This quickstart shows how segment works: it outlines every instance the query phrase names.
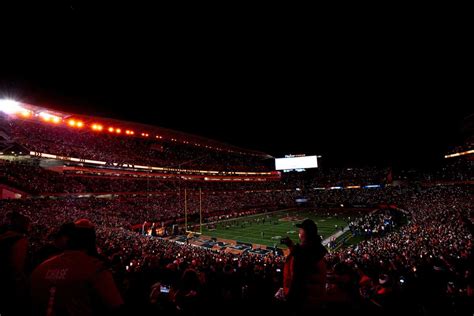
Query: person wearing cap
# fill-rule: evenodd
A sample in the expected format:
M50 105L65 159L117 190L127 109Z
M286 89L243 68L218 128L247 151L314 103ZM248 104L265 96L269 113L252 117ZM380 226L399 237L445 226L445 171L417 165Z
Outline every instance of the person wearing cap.
M86 219L82 219L74 222L74 229L71 233L68 241L67 248L64 252L45 261L34 270L31 277L31 292L33 307L33 314L38 315L50 315L55 314L80 315L103 314L119 310L123 303L122 298L116 286L111 273L97 257L95 241L96 237L93 223Z
M27 281L25 273L25 269L28 250L28 241L27 236L30 225L30 219L26 216L18 212L15 211L6 213L3 224L0 228L0 315L8 315L21 314L27 292L26 289Z
M326 279L326 264L324 258L327 252L321 242L317 227L313 220L309 219L305 219L302 223L295 226L299 228L299 235L300 243L295 245L289 238L282 240L288 247L290 251L285 264L284 271L284 294L293 312L297 315L304 313L322 310L325 293Z

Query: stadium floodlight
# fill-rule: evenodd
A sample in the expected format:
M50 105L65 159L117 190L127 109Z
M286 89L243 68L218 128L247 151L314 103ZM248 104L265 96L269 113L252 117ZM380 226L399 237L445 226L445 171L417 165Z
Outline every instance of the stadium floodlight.
M348 186L345 188L352 189L360 189L360 186Z
M28 110L24 109L20 114L24 117L30 117L32 114L32 112Z
M92 129L98 131L102 131L103 127L102 125L95 123L97 124L93 124L91 127Z
M456 157L464 155L474 154L474 150L466 150L468 151L453 153L454 154L445 155L444 158L449 158Z
M42 119L46 121L50 121L51 117L49 114L44 112L40 112L39 115Z
M13 100L7 99L2 99L4 100L0 100L0 111L3 112L7 114L14 114L25 111L27 110L20 106L18 102Z
M75 127L82 128L84 125L85 124L81 121L77 121L73 119L71 119L68 121L68 125L72 126L70 127ZM94 127L93 128L94 130Z
M61 119L60 117L50 114L46 112L40 112L39 115L43 120L47 122L60 123Z

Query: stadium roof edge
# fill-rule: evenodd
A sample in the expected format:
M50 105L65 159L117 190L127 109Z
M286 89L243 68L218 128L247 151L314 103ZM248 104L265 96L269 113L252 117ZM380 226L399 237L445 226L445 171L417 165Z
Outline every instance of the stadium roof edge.
M115 124L128 125L131 129L134 126L139 126L145 129L153 129L155 133L164 132L173 136L185 138L190 138L197 142L206 143L215 146L223 147L229 150L238 151L246 154L260 156L267 159L274 157L266 153L254 150L239 147L223 142L197 135L192 134L163 127L137 122L123 120L114 118L81 114L57 110L43 106L38 106L19 101L19 103L37 111L44 110L53 113L57 115L61 115L65 118L73 116L91 120L95 119L112 123L113 121Z

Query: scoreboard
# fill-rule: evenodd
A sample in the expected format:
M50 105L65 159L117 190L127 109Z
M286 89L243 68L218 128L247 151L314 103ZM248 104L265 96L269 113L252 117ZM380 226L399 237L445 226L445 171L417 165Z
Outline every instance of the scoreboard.
M318 156L314 155L315 156L295 155L285 155L285 158L275 158L275 170L293 171L291 170L299 171L303 171L309 168L317 168L318 164L317 160Z

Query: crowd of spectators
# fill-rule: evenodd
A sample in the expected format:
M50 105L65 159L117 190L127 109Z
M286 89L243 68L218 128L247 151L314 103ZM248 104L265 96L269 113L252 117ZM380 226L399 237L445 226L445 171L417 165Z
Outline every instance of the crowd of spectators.
M64 193L72 193L87 192L87 187L74 179L71 179L60 173L47 170L31 164L18 162L10 162L6 160L0 160L0 177L3 183L14 187L18 189L34 195L45 193L55 193L59 192Z
M156 177L125 175L121 176L85 175L59 172L48 170L37 165L37 161L26 161L21 162L17 161L0 160L0 176L3 180L3 182L33 195L42 195L68 193L107 193L130 192L159 192L175 190L181 187L199 187L203 190L218 190L222 191L243 190L265 190L270 189L283 188L283 184L278 181L258 182L244 182L234 183L230 182L210 183L202 181L198 183L187 184L178 177L171 177L168 179L163 179ZM100 174L100 169L96 171Z
M182 223L185 209L191 217L202 211L205 223L297 206L297 199L308 201L303 204L317 210L353 208L394 204L408 222L401 222L388 208L353 219L348 223L352 233L363 238L361 242L326 254L327 280L321 310L335 314L354 310L366 314L471 315L474 309L472 189L468 184L430 185L409 184L369 189L320 189L335 185L361 185L386 180L389 169L319 169L313 178L302 180L291 175L279 181L265 183L220 183L204 184L161 180L73 176L46 170L34 165L2 161L0 165L0 177L3 182L36 195L47 193L129 192L119 196L81 198L69 196L58 198L32 198L17 200L1 200L0 217L5 219L0 228L0 275L3 282L6 259L20 264L15 266L15 278L0 284L1 294L14 293L25 299L17 311L27 311L30 307L27 294L30 275L45 260L68 249L67 243L58 248L58 227L83 225L95 228L97 246L89 255L101 261L112 274L124 303L123 312L134 314L141 312L171 315L240 314L248 312L292 315L285 308L284 299L276 299L275 294L282 286L285 257L272 252L263 255L247 252L236 254L220 248L209 249L169 239L143 235L130 229L147 221L165 225ZM256 170L266 168L260 158L220 152L148 139L78 131L31 122L10 123L13 140L31 150L67 156L121 163L224 170ZM440 177L468 180L472 179L470 159L468 164L423 177L427 182ZM28 255L13 258L4 242L14 236L14 245L21 243L22 249L28 249ZM134 194L142 191L155 193L142 195Z
M156 217L158 207L167 203L165 199L156 201L152 208L145 207L150 201L129 198L114 200L92 198L56 200L45 199L4 202L1 215L13 211L20 211L32 220L28 240L31 256L31 269L41 261L41 249L49 243L51 234L60 224L88 217L97 227L98 253L107 261L127 306L132 309L174 313L197 314L203 311L219 313L231 304L236 312L243 312L255 303L264 311L279 305L272 296L281 285L284 258L273 254L263 256L249 253L236 255L220 250L207 249L154 237L140 235L126 228L132 222L140 222L154 216L158 220L166 217ZM354 309L377 313L403 310L415 314L433 314L436 310L459 314L472 310L472 225L469 221L472 199L469 188L454 186L403 190L392 197L407 214L410 223L392 229L388 233L369 236L361 243L325 256L328 264L327 305L328 310ZM209 195L209 204L232 205L228 208L218 208L223 214L247 207L261 199L263 206L283 197L260 193L239 199L238 195ZM378 223L386 218L381 215L364 219L360 222ZM193 292L194 299L179 296L184 292ZM392 193L374 190L381 198ZM161 288L170 288L166 294ZM164 213L172 216L172 211Z
M323 185L318 177L314 174L310 179L302 180L292 175L285 175L279 180L260 181L216 182L203 181L195 182L181 180L179 175L171 176L165 179L157 177L142 175L138 176L134 174L108 175L101 174L101 170L97 168L95 174L89 174L66 172L60 170L52 171L39 166L39 161L34 159L25 159L16 161L0 160L0 175L4 180L4 182L33 195L68 193L147 192L158 192L178 189L180 187L189 187L194 188L199 187L203 190L233 191L244 190L299 190L303 194L307 194L318 200L318 189ZM332 180L325 179L333 184L338 183L347 176L344 168L340 173L328 171ZM338 192L333 192L333 202L338 203ZM324 194L326 201L331 204L330 195ZM361 199L366 199L364 194ZM358 203L353 197L353 202ZM324 171L318 171L319 175Z
M329 255L328 260L330 265L341 268L344 274L353 275L352 284L371 309L385 312L398 311L402 301L405 309L411 313L434 315L440 313L451 313L468 314L473 309L472 246L472 200L469 187L432 187L409 195L399 201L401 207L409 213L410 222L389 233L369 238L351 247Z
M422 171L414 169L402 170L396 178L400 180L431 182L434 181L451 181L466 182L474 180L474 161L470 155L465 157L451 158L446 160L442 167L436 170Z
M386 168L367 167L363 168L319 168L314 171L314 179L318 180L313 181L314 185L321 186L346 186L385 183L389 170Z
M366 215L356 218L349 223L349 227L351 232L353 236L362 236L367 237L387 234L389 232L396 228L400 224L401 216L397 216L394 211L390 209L384 210L377 210Z
M105 132L99 133L87 130L80 131L63 126L50 125L32 121L13 121L8 122L11 132L12 141L33 151L63 156L102 161L110 163L143 165L189 169L239 171L269 171L269 166L263 161L266 157L221 151L174 142L160 140L152 137L148 138L113 134Z

